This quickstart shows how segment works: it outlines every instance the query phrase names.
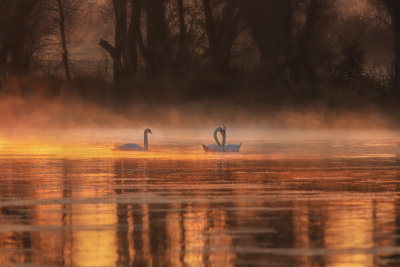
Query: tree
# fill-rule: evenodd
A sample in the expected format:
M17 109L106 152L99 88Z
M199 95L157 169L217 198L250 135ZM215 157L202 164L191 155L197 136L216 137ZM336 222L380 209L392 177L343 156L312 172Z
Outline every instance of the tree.
M316 47L315 40L319 37L317 31L317 27L320 23L325 11L328 9L330 0L310 0L307 6L306 13L306 19L303 27L298 37L297 43L298 51L296 56L298 61L297 63L300 64L297 68L300 72L300 76L304 76L308 82L310 92L316 93L315 85L316 75L314 68L313 59L314 61Z
M99 45L109 53L113 61L114 75L114 81L117 90L120 95L125 94L125 84L128 79L136 74L138 61L138 56L137 51L138 43L137 39L140 34L141 0L130 0L129 4L129 15L128 12L128 0L112 0L112 7L115 24L114 31L114 45L112 45L107 41L103 39L99 40Z
M177 0L178 11L179 23L179 45L177 53L176 62L177 67L179 72L180 72L187 66L189 54L188 40L187 35L187 31L185 23L185 11L184 7L183 0Z
M0 78L1 86L5 84L8 77L12 75L24 75L30 72L36 54L44 49L46 45L46 39L53 30L48 20L48 11L47 0L0 0L0 33Z
M65 33L65 13L64 8L65 10L65 2L61 0L57 0L58 5L59 19L60 36L63 52L62 56L66 79L69 82L71 82L71 76L69 66L67 45Z
M71 82L71 77L69 59L69 55L66 36L76 22L78 15L81 11L81 8L85 1L79 0L51 0L51 9L53 13L53 19L59 30L59 34L60 42L62 50L62 60L64 68L65 76L67 82Z
M144 8L146 15L146 48L143 47L147 66L152 74L157 77L161 75L172 66L171 41L168 33L168 29L165 12L165 0L146 0L144 3Z
M249 23L252 37L260 53L260 71L263 78L270 84L277 82L293 88L299 82L307 84L307 88L310 93L316 93L316 81L318 77L315 66L321 55L321 50L326 51L322 39L325 38L325 32L329 31L328 20L332 25L331 6L333 1L323 0L274 0L266 1L260 0L248 1L242 0L241 5L241 9L245 16L247 22Z
M293 42L292 37L293 33L292 26L292 19L293 15L292 6L292 0L272 0L268 1L260 0L255 0L251 1L241 0L241 9L246 19L249 24L252 37L260 53L260 70L263 76L267 77L268 80L273 80L282 75L291 63Z
M239 12L239 0L231 0L223 1L223 6L218 17L216 19L213 15L213 9L209 0L202 0L204 11L205 20L207 36L208 36L209 50L214 67L218 70L222 72L229 70L231 61L231 55L233 44L239 32L239 25L242 20L242 13Z
M394 76L393 85L396 90L397 93L400 93L400 1L394 0L382 0L382 2L388 11L391 18L392 26L395 38L395 50L394 71Z

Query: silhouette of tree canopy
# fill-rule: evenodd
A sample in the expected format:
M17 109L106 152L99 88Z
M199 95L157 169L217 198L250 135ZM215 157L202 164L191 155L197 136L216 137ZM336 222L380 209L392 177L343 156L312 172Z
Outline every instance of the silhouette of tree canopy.
M367 87L379 94L390 90L381 90L391 80L391 94L400 90L400 4L395 0L364 0L370 15L373 9L380 10L379 16L347 14L336 0L122 0L105 0L103 5L107 6L107 15L111 20L98 21L99 26L113 25L97 41L107 58L112 62L113 92L117 97L128 100L136 95L156 95L159 99L169 94L190 98L221 96L229 95L234 97L251 96L257 99L268 99L281 96L312 98L324 97L331 86L352 87L357 83L359 87ZM51 54L49 44L57 39L58 51L62 50L62 58L58 53L54 60L63 63L65 80L71 82L74 70L70 68L69 40L73 34L73 25L84 1L72 0L0 0L0 87L5 87L10 76L26 76L34 73L38 69L46 67L45 55ZM377 38L382 29L392 29L388 41ZM164 89L150 84L169 80L169 88ZM393 74L384 58L392 55L394 64ZM364 32L356 37L351 29L358 27ZM382 50L372 56L370 52L373 46ZM371 58L382 57L381 63L373 63ZM391 25L385 25L380 22L383 16ZM393 42L393 52L387 49L389 42ZM101 12L93 8L86 13ZM105 74L94 79L101 82ZM381 70L386 68L386 72L381 75ZM383 56L384 49L389 52ZM174 94L167 92L172 89ZM368 43L374 37L375 41Z
M31 71L32 66L34 59L34 55L45 48L46 42L46 38L52 30L49 26L48 19L45 14L47 11L47 0L1 0L0 5L0 82L4 83L6 79L9 75L24 75Z

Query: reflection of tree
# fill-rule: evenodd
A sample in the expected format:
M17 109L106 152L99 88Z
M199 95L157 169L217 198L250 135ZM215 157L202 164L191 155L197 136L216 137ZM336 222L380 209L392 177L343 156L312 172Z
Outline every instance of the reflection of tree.
M299 163L271 162L239 162L228 159L194 161L168 162L133 160L116 161L115 193L126 194L122 199L132 198L132 203L117 204L119 260L118 264L122 265L128 263L135 266L159 265L166 266L214 265L218 266L245 265L250 266L265 262L282 266L320 266L341 262L354 262L355 255L347 252L338 256L328 251L370 245L371 237L379 234L400 235L400 209L396 206L396 217L382 219L382 214L388 214L384 204L374 207L372 203L322 200L313 198L317 190L319 194L337 190L339 182L327 179L321 175L336 176L344 172L327 164L327 170L317 171ZM364 182L359 186L361 177L356 173L348 179L344 178L341 188L348 192L353 192L357 187L360 193L370 193L371 185ZM292 199L280 198L280 194L289 194L293 192L306 199L300 201L295 195ZM387 237L389 246L400 246L400 242ZM397 261L397 256L384 257L378 254L377 260L387 259ZM362 259L370 262L372 255L361 255ZM390 231L381 229L387 225L396 225ZM377 241L372 241L375 246L384 247ZM356 210L359 205L363 205L363 211ZM378 183L375 190L382 191ZM320 250L325 252L327 247L326 254L319 254ZM299 255L288 255L298 251ZM316 177L322 177L316 184ZM272 192L275 197L266 196Z
M73 225L72 218L72 208L71 204L68 204L64 201L65 204L62 205L62 212L63 214L61 219L61 223L63 227L62 235L61 239L62 245L61 243L62 252L61 250L62 260L62 265L70 265L72 262L73 237L71 231L66 231L66 227ZM62 160L62 181L63 187L62 192L62 196L64 200L72 198L72 192L71 173L72 165L69 160Z
M312 207L307 207L308 211L308 237L310 244L310 248L313 249L322 248L326 247L324 241L325 243L325 237L324 235L326 227L325 224L326 219L326 215L322 209L316 209ZM324 256L315 256L312 260L312 264L317 264L321 266L327 261L324 258Z
M400 247L400 200L398 199L397 199L393 201L395 214L394 222L393 233L388 233L394 236L393 244L389 244L393 247L397 247L396 248ZM379 266L399 266L400 262L400 254L396 253L392 253L392 254L380 256L381 260ZM396 181L395 187L395 191L397 195L400 193L400 173L397 171L395 179ZM396 160L396 164L398 164L397 159L398 161L398 156L397 154ZM382 234L380 230L378 233Z
M133 203L129 204L121 203L117 203L117 208L118 228L117 232L118 248L118 265L125 265L132 264L133 266L160 265L165 265L163 260L165 257L164 253L166 249L165 244L166 237L165 234L165 214L157 211L161 207L157 204L137 204ZM116 162L114 166L116 187L115 192L118 194L131 194L145 190L143 183L148 183L147 170L147 159L139 160L121 159ZM129 229L133 229L131 233Z
M160 212L156 210L160 209L165 208L166 204L149 204L149 223L150 245L151 253L154 266L163 266L166 264L165 259L165 253L167 248L166 245L166 222L165 218L166 212Z
M26 177L31 177L31 169L15 161L3 162L0 164L6 164L2 168L3 175L7 175L4 180L0 178L0 196L7 198L24 199L32 196L32 192L28 189L32 187L32 179L26 179ZM6 253L6 258L4 255L0 256L0 261L2 264L15 263L15 261L28 263L32 262L32 249L33 237L32 232L26 231L12 231L14 232L0 233L0 246L3 248L10 248L15 251L11 254ZM2 224L8 224L13 225L17 223L20 224L31 225L33 224L35 208L31 206L7 206L3 207L0 207L0 216ZM6 166L13 166L11 167L4 167ZM18 250L13 249L18 248Z
M128 265L130 262L129 246L129 242L127 234L129 227L128 223L129 205L127 204L117 204L116 210L117 214L118 229L117 232L117 240L118 244L117 251L118 256L117 265ZM118 194L123 194L123 185L125 177L126 177L125 172L125 162L123 158L115 163L114 169L115 173L115 178L114 180L117 185L114 191Z
M160 164L145 160L122 159L115 162L114 168L115 172L115 192L120 195L125 194L133 199L132 203L117 203L118 228L117 232L118 246L118 264L122 265L145 266L151 265L158 266L179 266L206 263L220 263L225 261L230 262L231 256L226 257L227 253L216 253L208 249L222 245L226 247L232 244L228 235L222 240L218 240L200 237L205 233L224 231L228 224L227 220L235 215L224 209L231 208L233 204L221 205L217 203L213 204L207 204L208 192L202 189L182 190L181 185L186 184L186 180L194 177L183 175L178 182L175 173L168 172L170 167L168 163ZM225 161L214 162L209 161L200 167L205 170L204 177L225 183L226 179L231 179L232 175ZM188 203L184 201L177 203L163 202L164 193L161 188L169 185L174 194L174 198L180 199L180 194L184 198L203 198L206 203ZM140 199L140 194L157 194L160 198L154 197L161 203L151 203L137 204L135 200ZM183 168L175 171L185 173L193 168L189 162L180 163L177 168ZM220 192L229 195L233 193L231 189L224 189Z
M143 247L143 237L142 228L143 230L142 223L142 217L143 217L141 205L133 205L133 222L134 226L133 231L133 249L135 254L133 264L133 266L141 266L146 265L146 261L144 256Z
M213 173L212 175L213 179L222 180L230 180L232 177L232 172L230 169L229 163L228 163L226 159L221 159L217 160L214 160L213 163Z
M117 240L118 244L117 251L118 256L117 261L117 265L120 266L125 265L130 262L129 245L128 237L126 232L128 231L128 208L129 208L127 204L117 204L117 221L118 225L117 236Z

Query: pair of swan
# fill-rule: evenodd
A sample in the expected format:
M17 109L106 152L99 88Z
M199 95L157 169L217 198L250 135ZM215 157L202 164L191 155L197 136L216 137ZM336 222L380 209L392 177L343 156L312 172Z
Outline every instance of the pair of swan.
M241 143L237 145L235 144L225 144L226 142L226 128L227 127L223 126L221 127L217 127L214 131L214 139L216 143L217 144L202 145L205 151L208 152L239 152L241 145ZM218 132L220 132L222 136L222 145L219 141L217 135Z
M227 127L223 126L221 127L217 127L214 131L214 138L217 144L202 145L205 151L208 152L239 152L241 145L241 143L237 145L235 144L225 144L226 140L226 128ZM152 134L151 130L147 127L144 131L144 145L142 148L140 145L133 143L129 143L116 147L115 150L130 151L148 151L148 133ZM220 132L222 136L222 145L219 141L217 135L218 132Z

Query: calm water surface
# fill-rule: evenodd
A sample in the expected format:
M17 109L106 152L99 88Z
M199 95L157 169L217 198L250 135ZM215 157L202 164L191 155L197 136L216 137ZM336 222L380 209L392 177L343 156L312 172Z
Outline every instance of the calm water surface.
M400 266L400 155L398 134L381 135L339 134L315 136L312 132L295 137L276 133L243 138L234 135L231 141L240 140L243 144L241 154L206 154L202 150L200 143L210 143L211 135L164 139L155 135L150 141L150 152L118 152L111 149L115 144L126 141L127 132L108 131L99 137L94 133L86 134L85 140L74 137L79 141L40 138L40 133L28 140L0 139L0 266ZM141 145L140 134L136 138Z

